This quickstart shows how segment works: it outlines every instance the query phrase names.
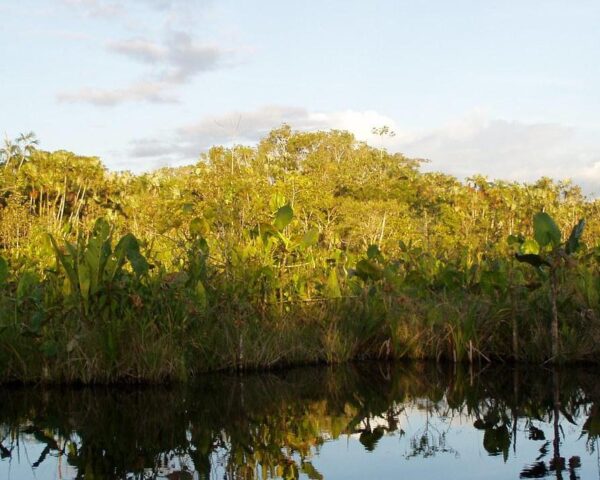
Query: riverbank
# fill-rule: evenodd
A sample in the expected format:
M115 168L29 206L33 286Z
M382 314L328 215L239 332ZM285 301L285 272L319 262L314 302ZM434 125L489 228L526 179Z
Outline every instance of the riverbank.
M427 359L446 362L501 363L512 360L541 364L551 358L550 313L546 296L538 293L537 302L512 305L481 294L461 291L422 292L419 296L374 293L368 289L352 297L329 300L268 305L252 302L237 292L209 290L206 310L199 313L196 300L186 288L178 288L160 281L144 282L134 294L112 291L111 296L114 307L97 316L91 305L87 315L80 315L76 307L65 315L60 304L40 310L35 300L51 299L51 294L42 283L15 307L5 295L2 303L3 325L0 331L1 381L65 383L154 383L187 381L199 373L218 370L261 370L305 364L332 363L371 359ZM595 318L561 312L560 362L598 362L600 358L600 327ZM517 326L518 348L515 353L511 328Z
M271 132L255 147L214 147L194 165L137 174L107 171L97 157L83 157L64 151L51 152L17 147L0 170L0 381L89 383L186 381L198 373L219 370L267 369L294 365L368 359L428 359L453 362L600 362L600 201L585 198L577 186L544 178L529 184L474 178L464 182L446 174L419 171L420 161L367 146L346 132L295 132L286 125Z

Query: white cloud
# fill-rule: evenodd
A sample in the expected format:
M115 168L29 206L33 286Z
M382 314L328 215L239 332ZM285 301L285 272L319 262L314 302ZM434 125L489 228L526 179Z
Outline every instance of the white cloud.
M232 50L226 49L214 44L202 43L197 42L190 34L183 32L169 32L166 41L161 44L142 38L135 38L123 41L111 42L108 46L109 51L122 55L139 62L156 66L154 75L169 83L184 83L197 74L215 69L221 65L224 59L233 54Z
M438 128L422 131L403 129L391 118L374 111L355 111L311 112L303 108L284 106L267 106L251 111L237 111L207 117L194 124L181 126L164 142L148 139L135 140L129 153L131 157L151 161L153 165L178 165L195 161L200 153L213 145L238 143L252 145L272 129L286 123L299 130L341 129L351 131L359 139L378 147L382 144L392 151L398 151L412 157L431 159L425 166L428 170L443 171L463 178L476 174L483 174L489 177L521 181L531 181L544 176L560 179L570 178L590 193L600 193L600 143L597 132L588 132L555 123L529 123L490 118L486 113L477 111ZM392 138L380 138L372 134L372 127L388 126L397 134Z
M80 9L86 16L93 17L104 17L109 18L121 15L124 13L124 5L119 2L102 0L63 0L66 5Z
M133 38L128 40L111 42L108 45L108 50L131 58L135 60L147 63L154 64L163 59L165 55L166 49L162 46L142 38Z
M58 92L57 99L62 102L85 103L100 106L112 106L127 102L165 103L176 100L176 93L180 85L190 82L198 75L214 70L233 65L235 56L240 53L240 49L224 47L215 43L200 41L191 33L198 23L197 14L206 11L206 7L211 4L211 0L129 0L125 2L114 0L62 0L63 4L91 18L105 18L117 22L131 32L131 38L108 41L106 48L109 52L146 65L147 70L140 79L116 88L104 88L97 86L86 86L76 91ZM148 37L148 32L158 31L145 25L148 18L153 18L152 11L159 11L158 17L163 19L158 25L158 30L163 32L161 38Z
M462 178L475 174L484 174L490 177L524 181L534 180L542 176L557 178L570 178L579 183L584 183L589 192L595 185L600 186L600 143L596 140L598 132L587 132L576 128L555 123L529 123L490 118L481 112L476 112L439 128L424 132L416 132L395 143L394 147L410 156L424 157L432 160L427 169L449 172Z
M286 123L291 125L294 129L306 131L337 129L348 130L354 133L359 140L373 140L371 130L374 126L393 125L393 120L374 111L356 111L350 110L334 112L311 112L304 108L288 106L266 106L252 111L234 111L219 115L208 116L196 123L182 126L172 132L171 137L161 142L151 138L134 140L131 144L129 156L149 161L154 165L159 164L178 165L196 161L200 153L215 145L248 144L255 144L272 129ZM156 148L156 155L152 155L152 148Z
M108 18L125 15L128 8L137 5L143 6L163 11L178 9L196 4L195 0L129 0L125 1L111 0L63 0L63 3L71 7L77 8L89 17L103 17Z
M255 142L272 129L284 123L288 123L294 128L299 130L340 129L352 131L360 140L369 140L373 137L371 131L374 126L388 125L393 124L393 120L374 111L362 111L347 110L335 112L310 112L305 108L286 106L266 106L253 111L235 111L220 115L210 116L195 124L180 127L177 131L180 137L196 138L207 146L214 143L227 143L232 141Z
M152 78L150 81L138 81L128 86L115 89L104 89L87 86L76 92L60 92L56 98L61 102L80 103L87 103L98 106L112 106L127 102L170 103L178 100L174 93L177 86L191 81L196 75L213 70L225 65L227 60L233 57L235 51L212 44L198 43L192 36L184 32L170 32L163 43L157 43L150 40L138 37L122 41L110 42L107 47L109 51L148 65L150 69L144 78Z
M126 102L144 102L161 104L168 103L176 103L177 99L166 91L167 89L165 84L158 82L138 82L124 88L118 89L103 89L86 87L74 92L62 92L57 95L57 100L62 103L88 103L96 106L109 107L117 105Z

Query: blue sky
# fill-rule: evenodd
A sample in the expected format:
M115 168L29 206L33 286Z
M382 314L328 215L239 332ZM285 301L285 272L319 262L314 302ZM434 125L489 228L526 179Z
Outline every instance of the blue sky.
M10 137L33 129L46 149L64 148L83 154L99 155L110 168L140 171L163 165L179 165L195 161L202 150L215 143L251 143L284 121L299 129L344 128L378 147L381 141L370 133L372 128L389 124L397 135L383 142L388 149L431 160L425 168L466 176L481 172L493 178L531 180L543 175L573 179L590 192L600 193L600 2L539 0L499 1L340 1L124 0L0 0L0 132Z

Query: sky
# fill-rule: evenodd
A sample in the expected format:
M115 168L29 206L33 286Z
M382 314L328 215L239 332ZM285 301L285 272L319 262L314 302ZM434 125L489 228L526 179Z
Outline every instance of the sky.
M570 178L591 194L600 195L600 3L596 0L426 0L322 0L288 1L254 0L0 0L0 134L13 138L22 132L35 131L43 150L67 149L82 155L98 155L110 169L140 171L192 163L213 144L252 144L284 122L299 130L344 129L375 146L428 160L423 169L447 172L463 178L479 173L495 178L530 182L540 177ZM390 126L396 136L383 139L372 134L373 127Z

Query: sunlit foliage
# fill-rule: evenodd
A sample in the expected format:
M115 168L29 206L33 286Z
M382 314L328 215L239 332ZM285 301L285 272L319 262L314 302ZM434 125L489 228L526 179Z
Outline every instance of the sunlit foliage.
M585 198L577 186L544 178L532 184L490 180L478 175L463 183L448 174L420 172L420 162L358 141L348 132L295 132L285 125L268 133L257 146L213 147L193 165L140 174L108 172L98 158L39 150L32 134L7 143L0 154L0 357L5 378L90 381L183 379L197 371L386 356L479 361L513 358L523 360L600 360L599 202ZM552 282L545 281L545 272L517 261L536 237L533 220L543 211L565 235L586 218L585 234L579 233L578 248L551 270ZM549 334L554 307L561 320L555 352ZM570 239L559 237L557 243L567 245Z

